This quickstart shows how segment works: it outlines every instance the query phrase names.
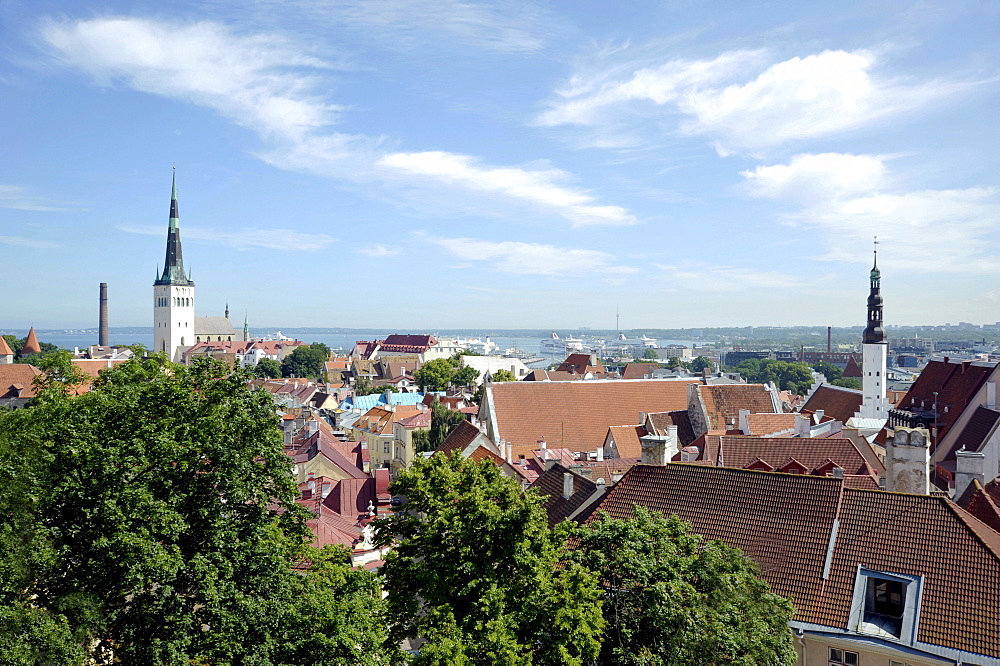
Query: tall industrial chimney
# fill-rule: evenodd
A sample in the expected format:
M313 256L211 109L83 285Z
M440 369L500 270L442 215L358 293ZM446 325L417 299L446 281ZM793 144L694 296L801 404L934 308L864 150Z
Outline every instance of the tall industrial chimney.
M827 331L827 353L832 353L832 326L828 326Z
M108 313L108 306L107 283L100 283L100 300L99 323L99 337L98 344L101 346L108 346L109 342Z

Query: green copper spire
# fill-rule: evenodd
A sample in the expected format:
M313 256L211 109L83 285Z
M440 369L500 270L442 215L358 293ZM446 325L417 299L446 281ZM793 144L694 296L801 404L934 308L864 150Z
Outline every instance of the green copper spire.
M173 175L165 262L163 272L153 284L161 285L195 286L190 276L185 274L183 265L176 186L176 169L174 168Z
M249 341L250 339L248 323L248 313L246 313L245 318L243 330L244 340L242 341Z

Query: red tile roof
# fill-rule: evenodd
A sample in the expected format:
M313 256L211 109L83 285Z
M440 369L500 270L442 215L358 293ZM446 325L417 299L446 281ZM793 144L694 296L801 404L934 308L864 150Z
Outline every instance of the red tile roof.
M977 479L973 479L961 497L955 500L958 505L994 529L1000 532L1000 506L998 506L998 498L994 495L1000 495L1000 490L996 480L991 481L985 488ZM997 491L993 494L987 490L991 486Z
M662 380L597 380L574 382L506 382L492 385L487 390L496 418L496 435L512 443L515 458L536 448L538 440L545 438L551 448L564 446L574 450L594 450L603 443L610 425L638 424L642 413L673 411L687 408L687 386L693 382ZM489 418L486 399L479 414L484 423Z
M965 425L952 442L946 454L942 456L935 455L935 460L955 460L955 452L963 448L972 451L980 451L989 439L1000 425L1000 410L990 409L984 406L977 406Z
M739 468L745 468L755 459L765 461L774 469L779 469L791 458L803 465L807 473L813 473L829 461L844 470L846 474L878 476L885 469L873 471L861 452L849 438L815 438L721 436L711 458L721 466Z
M530 487L544 498L543 506L548 516L549 525L552 526L572 516L586 501L596 499L595 494L598 489L597 484L577 474L557 462L538 477ZM568 498L563 497L564 485L564 476L567 472L573 477L573 492Z
M922 410L931 413L937 404L938 442L943 441L950 429L979 389L996 368L996 364L964 361L931 360L922 371L903 399L898 404L896 408L902 410Z
M26 340L20 352L22 356L28 354L41 353L41 347L34 329L32 325L26 337Z
M653 371L657 369L660 365L649 363L637 363L633 362L627 364L622 372L621 379L643 379L652 375Z
M824 411L825 415L844 424L860 410L863 395L861 391L836 386L828 384L821 384L801 408L801 413L814 414L820 410Z
M691 425L688 411L685 409L668 412L648 413L645 425L650 432L655 435L667 435L670 425L677 425L678 431L679 447L685 447L690 445L697 439Z
M620 458L641 458L641 444L640 437L645 436L647 433L645 428L641 425L637 426L624 425L622 426L610 426L608 433L613 440Z
M851 489L841 479L679 464L664 466L637 465L607 495L598 508L615 517L630 517L635 503L691 522L696 533L734 545L759 564L762 576L776 593L791 598L797 610L793 620L847 630L859 568L922 577L917 641L1000 658L1000 545L1000 535L944 498ZM829 575L824 577L824 564L832 541Z
M8 398L34 398L36 394L33 384L34 378L44 373L33 365L21 363L14 364L0 364L0 399Z
M771 399L771 394L763 384L729 384L727 385L706 385L698 386L698 390L702 397L709 417L710 430L724 430L739 427L739 409L747 409L752 413L764 412L773 413L775 408Z
M764 413L748 415L747 422L749 434L757 436L764 436L786 431L793 430L798 415L793 413L782 414Z
M443 453L450 456L453 451L464 451L467 446L473 442L478 436L482 434L478 428L467 421L462 421L452 430L436 450L436 452Z
M13 352L10 347L6 340L0 335L0 356L13 355Z

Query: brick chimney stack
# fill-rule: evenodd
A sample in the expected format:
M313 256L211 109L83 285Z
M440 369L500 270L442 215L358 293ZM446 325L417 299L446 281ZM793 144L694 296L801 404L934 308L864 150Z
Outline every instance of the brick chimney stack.
M98 345L104 347L109 346L108 310L108 304L107 283L100 283L99 300L99 334Z

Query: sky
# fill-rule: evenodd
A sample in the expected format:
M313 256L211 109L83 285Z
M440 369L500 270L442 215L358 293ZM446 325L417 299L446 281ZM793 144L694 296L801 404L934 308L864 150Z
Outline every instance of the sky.
M152 283L164 259L172 168L176 167L184 261L197 287L197 315L248 316L251 326L387 327L407 330L594 327L631 329L759 325L862 325L876 235L887 325L1000 321L1000 133L1000 3L975 1L699 2L474 2L470 0L205 0L194 2L2 0L0 13L0 328L97 326L99 282L109 283L111 326L152 326Z

